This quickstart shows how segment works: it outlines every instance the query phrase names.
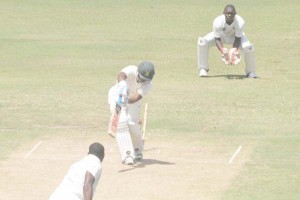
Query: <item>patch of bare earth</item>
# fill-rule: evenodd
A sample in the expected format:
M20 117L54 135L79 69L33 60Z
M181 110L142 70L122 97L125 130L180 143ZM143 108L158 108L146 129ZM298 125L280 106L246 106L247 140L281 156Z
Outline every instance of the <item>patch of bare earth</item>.
M35 200L48 199L52 192L62 179L71 164L80 159L86 154L89 144L96 141L100 142L106 147L106 155L103 165L103 173L95 194L94 199L125 200L163 200L170 199L174 200L191 199L210 199L208 200L220 199L223 192L230 187L231 181L237 176L246 160L248 159L250 150L246 148L236 157L232 164L228 163L234 152L237 147L225 148L213 146L209 147L203 147L183 142L174 141L151 138L146 141L144 155L144 159L132 166L126 166L121 164L117 145L113 139L106 135L89 135L78 136L74 139L71 135L64 137L47 137L22 146L19 150L13 153L9 159L1 162L0 169L1 176L0 183L0 193L1 199L14 200ZM30 153L31 149L40 142L40 145Z

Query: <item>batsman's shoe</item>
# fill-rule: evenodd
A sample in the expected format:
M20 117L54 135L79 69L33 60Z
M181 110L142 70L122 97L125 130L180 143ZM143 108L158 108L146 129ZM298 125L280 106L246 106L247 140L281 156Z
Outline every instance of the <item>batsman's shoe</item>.
M256 78L256 74L253 72L251 72L247 74L247 78Z
M129 156L124 160L123 164L128 165L133 165L134 163L134 159L130 156Z
M140 160L143 159L143 153L140 151L136 152L135 153L135 158L136 160Z
M202 77L206 77L208 74L206 70L204 69L200 69L200 71L199 76Z

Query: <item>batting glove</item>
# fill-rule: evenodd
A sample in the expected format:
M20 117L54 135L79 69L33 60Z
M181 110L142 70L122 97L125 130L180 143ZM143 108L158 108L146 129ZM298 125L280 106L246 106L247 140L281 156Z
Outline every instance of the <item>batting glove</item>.
M118 83L117 92L118 90L118 95L127 95L128 92L128 88L125 80L123 80Z
M125 81L123 80L119 82L118 85L117 89L118 93L118 97L117 104L121 106L123 104L127 104L129 92L129 90Z

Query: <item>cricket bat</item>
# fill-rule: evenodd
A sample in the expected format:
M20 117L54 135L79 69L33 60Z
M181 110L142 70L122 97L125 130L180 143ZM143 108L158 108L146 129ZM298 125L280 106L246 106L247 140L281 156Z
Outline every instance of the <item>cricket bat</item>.
M111 137L115 138L116 133L119 121L120 112L121 110L121 106L118 104L116 104L115 112L111 118L110 120L110 124L108 132Z

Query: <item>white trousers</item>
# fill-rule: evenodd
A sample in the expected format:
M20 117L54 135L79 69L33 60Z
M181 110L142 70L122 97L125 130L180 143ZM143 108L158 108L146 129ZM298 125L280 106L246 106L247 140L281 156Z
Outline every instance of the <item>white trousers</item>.
M209 48L215 46L216 46L214 32L210 32L205 36L203 38L201 37L198 38L198 68L201 69L206 69L206 71L209 71L209 66L208 62L209 54ZM241 44L239 48L244 54L245 66L245 70L246 74L250 73L251 72L255 72L255 67L254 48L253 46L247 38L244 32L241 38ZM221 36L221 40L223 44L233 44L235 39L235 36L223 36L225 35Z
M214 32L212 32L208 33L205 37L204 35L204 39L208 42L209 47L216 46L215 41L215 39ZM235 39L235 36L221 36L221 40L223 44L233 44ZM242 50L246 48L248 46L250 46L250 42L247 38L245 34L243 33L242 37L241 38L241 43L240 47Z

